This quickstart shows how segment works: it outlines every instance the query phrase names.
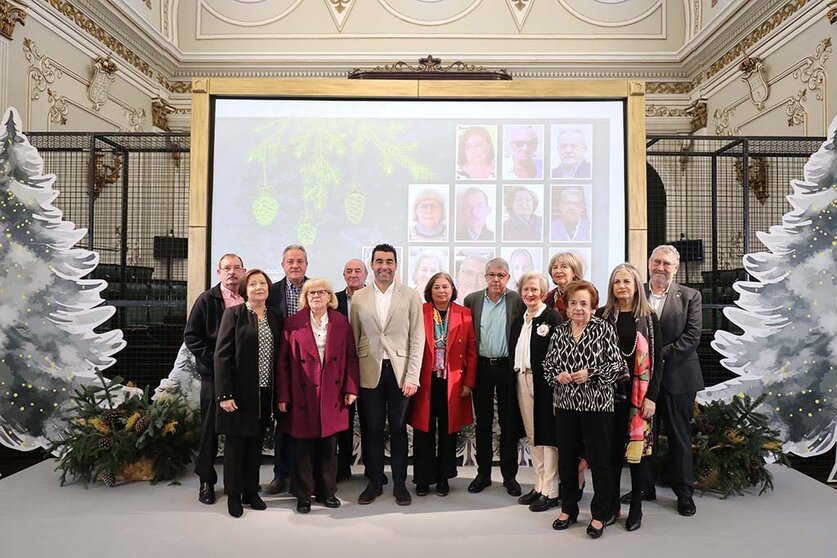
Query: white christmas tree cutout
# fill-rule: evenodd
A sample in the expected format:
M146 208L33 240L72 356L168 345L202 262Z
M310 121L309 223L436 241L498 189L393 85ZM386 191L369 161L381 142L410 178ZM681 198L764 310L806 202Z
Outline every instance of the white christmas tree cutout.
M63 427L62 413L70 403L70 396L76 388L97 381L96 373L112 365L116 361L111 357L125 346L120 329L96 334L94 329L112 316L115 308L104 305L100 294L106 286L105 281L84 279L98 264L98 254L75 246L88 232L61 218L63 213L51 204L59 194L54 188L55 174L43 175L43 160L21 131L21 120L15 109L8 109L0 125L0 443L12 448L26 450L47 446L61 435Z
M721 363L738 377L707 389L699 395L699 401L728 400L742 392L754 397L767 393L762 411L770 417L771 426L780 431L785 451L804 457L820 455L830 450L837 439L837 288L837 123L837 117L828 129L828 139L804 166L804 180L791 181L793 191L787 198L793 209L784 216L781 225L772 226L767 233L759 232L758 237L770 251L744 255L745 268L755 280L737 282L733 288L741 295L735 306L725 309L724 314L744 331L740 336L724 331L717 331L711 346L724 356ZM837 461L829 477L829 482L837 482Z

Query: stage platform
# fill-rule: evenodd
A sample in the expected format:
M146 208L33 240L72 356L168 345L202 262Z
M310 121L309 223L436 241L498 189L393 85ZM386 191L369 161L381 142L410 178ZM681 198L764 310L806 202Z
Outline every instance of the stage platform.
M295 500L289 496L267 497L267 511L246 510L242 519L228 517L224 496L213 507L197 503L197 478L188 475L181 485L135 483L112 488L96 485L86 489L81 485L59 486L55 463L49 460L0 481L0 557L122 558L137 557L293 557L482 558L601 557L616 558L798 557L813 558L837 556L834 533L837 522L837 491L790 469L772 465L776 489L761 496L754 493L722 500L713 495L696 495L697 515L688 519L677 514L672 491L658 487L658 501L645 503L642 529L630 534L624 530L624 516L598 540L589 540L584 531L589 520L590 480L583 500L579 524L563 532L552 531L551 524L559 511L532 513L505 493L495 468L494 484L480 494L469 494L466 489L476 470L463 467L448 497L414 497L411 507L396 506L389 487L375 503L363 507L355 503L365 484L359 475L338 485L343 507L332 511L316 504L308 516L295 513ZM519 478L526 492L530 487L531 469L522 469ZM262 466L262 482L270 481L271 468ZM625 469L623 487L629 480Z

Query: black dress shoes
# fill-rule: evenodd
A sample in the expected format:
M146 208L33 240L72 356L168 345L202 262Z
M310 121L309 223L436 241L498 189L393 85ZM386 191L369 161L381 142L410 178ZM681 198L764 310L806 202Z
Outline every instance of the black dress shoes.
M335 496L331 496L323 501L323 505L327 508L334 509L341 507L341 501Z
M685 516L691 516L695 515L696 511L696 507L694 501L692 497L678 497L677 502L677 509L679 514Z
M530 512L542 512L554 507L557 507L560 502L558 498L550 498L540 493L537 499L530 503L529 508Z
M416 487L415 491L417 496L422 497L428 495L429 491L429 485L425 484L417 484Z
M250 506L254 510L265 510L267 507L264 501L256 494L249 495L244 495L242 499L242 503Z
M637 530L641 527L642 518L642 514L641 510L637 511L633 506L630 511L626 520L625 526L627 531L631 532Z
M563 519L559 516L552 524L552 528L555 530L564 530L568 529L571 525L577 522L578 513L577 512L574 514L568 514L568 517Z
M228 511L230 516L237 518L241 517L243 514L243 510L242 503L240 495L232 495L228 497Z
M593 527L593 522L591 521L586 530L587 535L592 539L596 539L601 537L605 529L605 523L601 522L602 524L600 528Z
M642 500L648 501L652 501L656 500L656 489L652 490L646 491L644 489L642 492ZM630 504L632 499L633 495L632 491L630 491L620 497L620 502L624 504Z
M405 484L406 483L395 483L393 489L393 494L398 505L405 506L410 505L412 501L412 498Z
M367 486L364 490L360 495L358 499L358 504L365 505L370 504L375 501L375 499L383 493L383 490L381 485L375 482L369 482Z
M506 489L508 494L515 497L519 497L522 493L520 485L514 478L504 479L503 485Z
M303 514L308 514L311 510L311 503L310 499L298 499L296 507L297 512Z
M287 489L288 483L287 478L275 478L269 483L262 488L265 493L273 495L283 493Z
M517 501L520 505L528 505L532 504L541 495L533 489L526 494L519 497Z
M474 480L469 484L468 488L468 492L473 493L478 493L490 486L491 486L492 482L490 476L480 473L478 473Z
M202 483L199 490L199 502L209 505L214 504L216 500L214 485L209 483Z
M437 495L443 497L448 495L450 491L450 487L447 479L442 479L437 482L436 487L436 491Z

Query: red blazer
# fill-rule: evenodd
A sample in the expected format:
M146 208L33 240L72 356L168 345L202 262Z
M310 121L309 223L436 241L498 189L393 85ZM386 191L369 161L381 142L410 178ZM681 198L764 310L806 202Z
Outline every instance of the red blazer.
M348 428L348 408L344 404L344 394L358 394L359 376L358 360L352 330L347 318L333 309L328 309L328 321L326 342L323 363L321 363L310 321L310 310L305 309L286 319L283 342L280 350L276 378L276 401L288 403L288 411L281 414L280 429L295 437L304 439L325 438Z
M461 397L462 387L467 386L473 390L476 379L477 356L474 327L470 309L453 302L450 308L447 354L448 394L448 411L449 423L448 432L452 434L458 432L465 426L473 423L471 396ZM420 376L420 385L414 397L409 424L415 429L425 432L429 432L431 384L434 353L433 348L433 303L424 303L423 314L426 338Z

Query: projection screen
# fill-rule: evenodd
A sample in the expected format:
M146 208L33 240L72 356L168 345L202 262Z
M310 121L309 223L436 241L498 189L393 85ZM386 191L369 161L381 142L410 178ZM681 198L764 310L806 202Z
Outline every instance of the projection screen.
M552 254L571 251L583 261L585 278L605 286L610 268L626 259L626 100L434 100L304 98L216 98L211 105L209 272L224 252L239 252L248 268L260 267L275 280L281 278L282 249L289 244L302 244L309 252L309 276L328 276L339 291L344 261L354 256L368 263L373 245L385 242L397 247L400 280L420 290L436 270L452 274L462 297L485 286L482 273L486 260L499 255L511 266L510 289L523 272L533 269L546 272Z

